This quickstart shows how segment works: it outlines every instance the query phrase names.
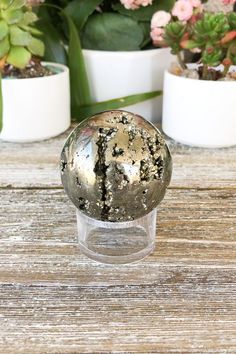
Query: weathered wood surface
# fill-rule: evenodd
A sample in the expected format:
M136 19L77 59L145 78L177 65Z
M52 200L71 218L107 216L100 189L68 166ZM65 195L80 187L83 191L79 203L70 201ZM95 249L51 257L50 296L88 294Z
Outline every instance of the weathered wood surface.
M61 150L68 132L58 138L49 140L43 143L21 144L12 144L1 142L0 149L0 186L12 188L27 188L31 187L38 188L60 188L61 184L58 165ZM174 167L171 188L236 188L236 148L231 148L213 150L202 149L198 148L192 149L182 145L170 142L169 145L174 154Z
M138 353L236 353L236 152L236 148L215 150L193 149L170 143L174 161L174 176L166 197L159 209L156 248L152 255L138 263L120 266L101 265L90 260L81 254L76 242L76 223L74 209L62 190L58 170L58 157L66 135L59 138L32 144L16 144L0 143L0 302L0 353Z

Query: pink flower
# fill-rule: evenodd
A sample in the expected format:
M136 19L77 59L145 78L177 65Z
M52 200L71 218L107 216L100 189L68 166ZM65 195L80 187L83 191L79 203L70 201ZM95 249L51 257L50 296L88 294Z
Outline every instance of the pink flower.
M120 0L121 4L123 4L126 9L130 9L134 10L140 8L141 6L145 7L146 6L151 5L153 0Z
M153 41L154 46L155 45L159 45L163 40L164 29L156 27L154 29L153 27L150 34Z
M236 1L236 0L222 0L223 4L228 5L234 4Z
M164 27L170 22L171 18L171 14L165 11L157 11L153 16L151 22L151 28L160 27Z
M187 0L185 1L189 1L194 8L201 8L202 6L201 0Z
M180 21L188 21L191 17L193 14L193 6L189 1L185 0L178 0L175 4L172 10L172 15L177 17Z
M125 5L123 6L127 9L136 9L139 7L135 6L134 1L135 0L120 0L122 5Z
M136 4L139 6L141 6L145 7L152 4L153 0L136 0Z
M27 0L26 3L28 6L37 6L44 2L44 0Z

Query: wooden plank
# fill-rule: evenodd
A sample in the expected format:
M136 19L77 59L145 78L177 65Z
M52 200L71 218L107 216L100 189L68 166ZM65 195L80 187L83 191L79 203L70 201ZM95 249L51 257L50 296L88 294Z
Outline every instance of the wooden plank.
M1 166L0 173L0 187L26 188L30 187L57 188L61 186L59 171L59 156L65 139L69 132L68 132L57 138L38 143L26 144L15 144L0 142L0 162ZM169 141L170 148L172 152L174 164L173 176L171 188L236 188L236 148L218 149L207 149L191 148Z
M3 241L9 241L13 242L22 241L44 241L42 240L58 242L74 242L76 238L75 219L75 212L74 208L62 190L5 190L3 188L0 192L1 203L0 210L0 239Z
M218 282L217 274L223 272L225 278L227 273L235 277L236 270L235 251L235 245L232 251L232 245L210 246L212 247L199 244L180 244L172 242L167 243L160 241L153 254L141 262L128 265L116 266L112 266L100 264L88 259L81 254L77 245L51 245L34 243L30 244L24 243L20 245L5 245L0 243L1 266L0 283L5 284L18 283L28 285L42 285L75 286L91 286L98 287L102 285L110 286L114 285L124 285L135 284L141 287L146 284L159 282L161 277L169 277L170 282L174 281L176 276L182 277L185 273L189 271L197 273L205 269L211 277L212 281ZM235 283L232 281L232 293L233 295Z
M173 271L156 271L156 282L151 280L144 285L128 284L104 286L62 286L55 284L49 286L10 284L1 284L0 289L1 320L0 325L0 349L1 353L129 353L235 353L236 348L235 273L229 270L221 270L213 271L205 268L193 270L177 268ZM119 268L113 268L113 280L120 276Z
M26 283L57 282L64 284L85 284L89 282L98 285L104 280L108 285L114 281L114 274L112 268L108 266L99 265L81 255L76 242L76 222L73 207L62 190L1 190L1 204L0 223L1 227L0 258L0 282L22 282ZM155 252L143 262L127 266L117 267L120 277L115 276L120 285L131 279L137 284L154 281L161 267L182 267L218 269L232 268L236 267L236 190L216 191L174 190L169 190L166 197L159 210L158 219L157 246Z
M235 241L236 231L236 190L175 190L169 189L163 201L158 208L158 240L164 241L183 242L215 243L220 242L229 243ZM14 190L2 189L0 192L1 203L0 208L0 240L8 242L33 242L40 241L64 243L72 242L76 242L76 230L75 209L65 194L63 190L23 190Z
M4 142L0 142L0 162L1 166L0 175L0 186L3 187L41 187L61 187L59 165L60 152L63 146L66 135L65 134L57 138L36 143L24 144L15 144Z
M59 138L32 144L16 144L0 143L0 270L0 353L51 353L215 353L236 353L236 285L235 281L236 267L236 148L215 150L193 149L170 142L174 160L174 173L171 187L159 209L156 249L149 257L138 263L114 267L95 263L82 255L76 242L76 223L74 209L61 188L58 170L58 158L66 133Z

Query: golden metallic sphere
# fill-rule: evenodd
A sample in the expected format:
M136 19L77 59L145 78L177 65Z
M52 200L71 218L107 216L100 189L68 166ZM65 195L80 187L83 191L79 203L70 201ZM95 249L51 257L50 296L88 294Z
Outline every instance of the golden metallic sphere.
M166 189L170 182L172 170L172 159L167 145L157 128L140 116L125 111L115 110L101 113L85 120L75 128L66 141L61 156L61 174L62 182L66 192L73 203L81 212L94 219L114 222L135 220L151 212L160 202L164 197Z

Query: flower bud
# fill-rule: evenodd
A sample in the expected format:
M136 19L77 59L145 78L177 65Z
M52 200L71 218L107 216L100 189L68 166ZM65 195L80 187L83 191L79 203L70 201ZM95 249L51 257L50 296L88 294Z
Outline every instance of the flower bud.
M228 66L232 65L232 62L230 58L225 58L222 63L224 66Z

